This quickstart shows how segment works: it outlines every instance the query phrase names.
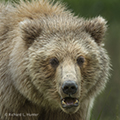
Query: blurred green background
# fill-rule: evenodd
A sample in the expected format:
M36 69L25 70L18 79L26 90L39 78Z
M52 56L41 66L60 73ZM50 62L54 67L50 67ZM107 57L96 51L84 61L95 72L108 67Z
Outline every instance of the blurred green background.
M111 59L111 62L113 66L112 68L110 81L109 81L105 90L105 91L100 94L97 98L94 105L93 110L91 114L91 120L120 120L120 0L62 0L62 2L66 3L68 7L68 9L71 9L75 14L80 16L81 17L89 18L99 16L99 15L104 17L108 22L108 29L106 37L105 46L105 47L107 50ZM1 0L3 1L5 0Z

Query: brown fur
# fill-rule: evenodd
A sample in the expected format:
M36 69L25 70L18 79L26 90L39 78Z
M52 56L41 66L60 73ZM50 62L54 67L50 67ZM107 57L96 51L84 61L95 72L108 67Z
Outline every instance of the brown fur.
M18 4L14 4L15 8L14 6L9 4L5 5L0 3L0 119L3 120L58 120L89 120L90 116L90 112L92 108L95 97L104 89L109 75L109 71L110 67L109 58L105 50L102 45L103 38L106 31L106 21L102 17L98 17L88 20L75 16L65 9L64 5L58 3L54 4L49 2L45 0L40 0L38 1L25 2L21 1L18 6ZM61 90L61 86L64 81L69 79L73 79L79 86L79 91L71 97L79 98L79 106L76 108L72 108L66 111L61 105L61 98L66 97L66 96ZM59 61L59 65L54 68L50 65L50 59L56 57ZM78 65L76 61L79 56L83 56L85 60L84 64L81 66Z

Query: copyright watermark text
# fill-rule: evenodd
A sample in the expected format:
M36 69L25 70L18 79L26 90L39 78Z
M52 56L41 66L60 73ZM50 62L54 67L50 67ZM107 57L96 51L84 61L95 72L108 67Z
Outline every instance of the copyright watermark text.
M5 116L14 117L36 117L40 114L36 113L5 113Z

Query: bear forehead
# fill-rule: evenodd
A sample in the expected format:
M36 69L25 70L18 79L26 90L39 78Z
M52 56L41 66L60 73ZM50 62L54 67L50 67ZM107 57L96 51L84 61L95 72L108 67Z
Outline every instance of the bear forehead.
M42 56L47 59L50 58L55 57L59 59L59 60L62 59L66 58L68 56L73 59L77 59L77 57L82 56L86 57L90 57L94 55L96 52L98 48L96 49L97 46L95 42L88 39L91 39L89 38L87 39L77 37L70 38L69 35L68 36L64 36L63 38L63 36L56 38L56 36L50 38L46 40L46 42L43 46L41 45L43 42L41 44L41 39L45 40L44 39L42 36L39 40L39 37L37 42L36 40L32 46L31 46L30 50L31 50L36 53L36 55L41 57Z
M50 56L54 56L55 54L59 54L58 57L68 55L75 56L84 55L86 56L89 52L89 54L93 53L92 54L99 49L98 46L90 36L89 34L84 31L81 30L81 27L77 29L76 25L73 22L73 26L71 23L71 29L69 26L68 28L64 26L64 28L62 29L63 26L58 27L57 28L57 24L59 26L59 24L52 22L50 24L46 22L45 28L42 27L42 31L39 36L34 42L32 46L36 51L40 52L41 55L42 51L44 54L42 55ZM56 24L56 26L54 25L54 24ZM52 24L53 24L53 25L49 25Z
M63 16L51 16L46 19L47 18L43 19L42 20L40 24L42 24L44 29L47 31L54 33L55 32L59 32L60 34L60 32L64 35L66 32L67 34L71 32L76 32L74 33L79 32L79 33L83 30L84 26L84 23L82 19L78 19L75 17L67 16L61 15ZM79 31L76 30L80 29L79 30Z
M70 15L66 16L68 15L60 14L62 15L49 15L43 16L39 18L31 20L27 19L24 20L19 23L20 27L22 26L23 28L25 27L29 28L27 29L33 28L37 30L37 29L42 28L40 29L46 33L44 34L50 34L48 33L52 34L51 33L53 34L57 32L64 34L62 35L67 34L71 32L78 33L76 32L81 33L79 32L83 31L85 22L81 17L81 19L76 17L74 17Z
M31 46L39 53L39 51L41 55L42 51L44 54L42 55L51 56L55 56L55 54L60 54L60 53L62 54L58 56L62 56L69 55L76 57L74 56L84 55L93 54L97 53L94 51L98 51L97 54L99 51L99 47L95 41L87 31L86 33L85 27L86 23L83 19L69 15L51 15L47 16L43 16L42 18L24 21L23 21L20 23L24 29L28 28L29 30L33 31L33 36L37 35L37 37ZM40 35L36 34L38 30L41 32L38 34ZM34 33L35 30L35 35ZM30 37L25 37L28 38ZM26 35L26 32L25 33Z

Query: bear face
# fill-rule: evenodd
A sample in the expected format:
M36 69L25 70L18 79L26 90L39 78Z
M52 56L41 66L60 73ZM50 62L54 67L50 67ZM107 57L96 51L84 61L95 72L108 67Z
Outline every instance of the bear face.
M21 39L24 43L24 45L27 51L26 63L27 65L26 69L29 77L29 82L32 89L36 89L26 92L22 92L20 88L21 93L34 103L41 105L43 107L47 107L53 109L61 109L65 112L69 114L75 113L80 109L82 101L93 96L95 96L104 88L107 81L109 68L109 59L104 48L102 46L102 40L104 36L106 29L106 21L102 17L98 17L91 20L87 20L79 19L75 17L60 15L62 16L58 16L52 15L54 16L48 16L41 19L25 20L19 23L19 32Z

